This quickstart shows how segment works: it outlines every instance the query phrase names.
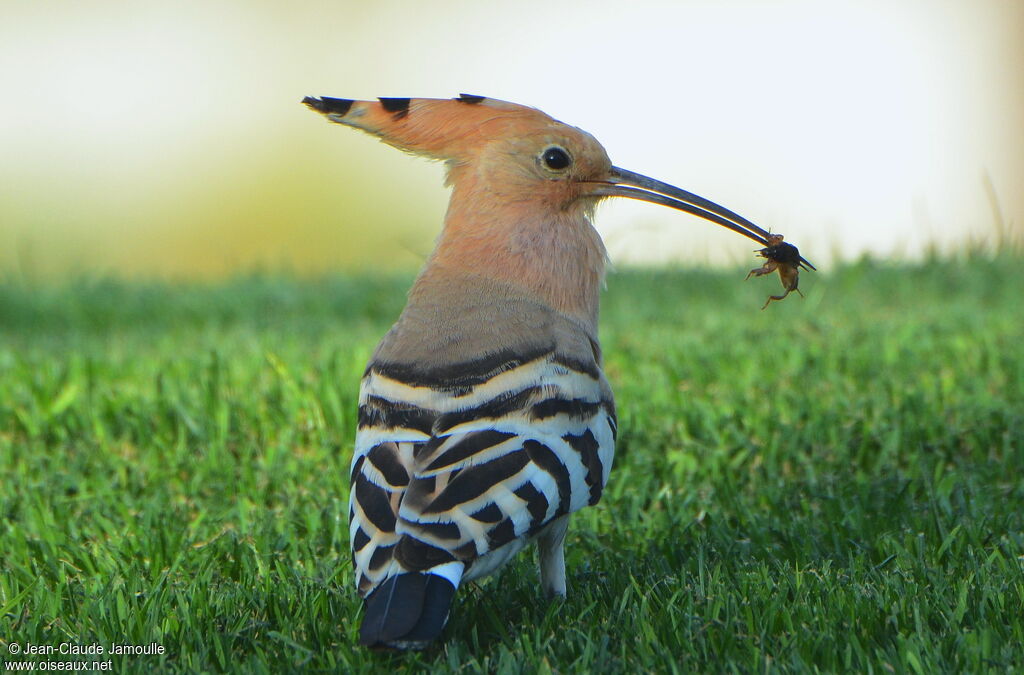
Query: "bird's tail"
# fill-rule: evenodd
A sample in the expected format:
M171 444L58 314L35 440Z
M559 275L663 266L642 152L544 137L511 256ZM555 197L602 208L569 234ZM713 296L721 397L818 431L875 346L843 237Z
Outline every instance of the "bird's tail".
M404 572L388 578L366 597L364 602L365 612L360 629L360 643L365 646L388 647L398 649L422 649L439 636L446 623L453 597L462 575L463 564L459 562L451 562L420 572Z

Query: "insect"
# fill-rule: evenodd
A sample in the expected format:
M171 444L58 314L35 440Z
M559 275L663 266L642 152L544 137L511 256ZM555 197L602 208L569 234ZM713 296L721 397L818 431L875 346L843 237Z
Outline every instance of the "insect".
M785 292L780 295L771 295L761 309L765 309L773 300L778 301L784 299L790 292L795 291L803 297L802 293L798 287L800 268L813 270L817 269L799 255L799 250L794 246L785 242L782 234L769 234L765 237L767 246L754 252L767 260L762 267L753 269L748 273L746 280L753 276L758 277L778 271Z
M468 582L493 574L529 543L538 546L540 588L549 596L566 595L564 546L570 515L599 501L610 474L618 425L612 389L604 373L596 320L607 252L590 219L597 202L612 196L637 199L687 212L765 244L769 233L730 210L687 191L613 165L602 145L591 135L529 107L465 93L454 99L382 98L376 101L308 97L302 102L331 122L361 129L402 150L445 162L452 192L442 233L410 292L405 309L373 353L361 381L355 446L350 471L349 529L356 588L365 605L358 641L371 648L422 649L443 632L456 590Z

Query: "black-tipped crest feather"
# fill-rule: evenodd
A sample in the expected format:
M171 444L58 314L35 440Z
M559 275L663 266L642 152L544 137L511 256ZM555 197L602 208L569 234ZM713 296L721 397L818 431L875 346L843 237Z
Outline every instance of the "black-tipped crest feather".
M319 99L307 96L301 102L316 111L325 114L333 114L343 116L347 114L354 103L354 100L328 97L320 97Z
M379 100L385 110L394 114L396 118L402 118L408 114L408 110L411 100L410 98L394 98L380 97Z

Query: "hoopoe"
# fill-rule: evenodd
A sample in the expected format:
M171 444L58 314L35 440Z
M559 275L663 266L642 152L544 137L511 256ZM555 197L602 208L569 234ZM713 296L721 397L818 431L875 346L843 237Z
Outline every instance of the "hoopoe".
M411 289L405 309L374 352L361 382L356 440L351 469L350 536L357 588L366 608L359 633L362 645L422 649L442 632L457 587L497 571L531 541L538 543L540 584L549 596L567 592L563 547L570 514L599 500L612 466L617 426L613 393L603 373L597 329L599 296L607 253L589 218L601 198L617 196L649 201L698 215L765 244L768 232L721 206L678 188L614 166L596 138L532 108L465 93L454 99L384 98L374 101L306 97L302 102L332 122L359 128L402 150L446 162L451 199L437 244Z

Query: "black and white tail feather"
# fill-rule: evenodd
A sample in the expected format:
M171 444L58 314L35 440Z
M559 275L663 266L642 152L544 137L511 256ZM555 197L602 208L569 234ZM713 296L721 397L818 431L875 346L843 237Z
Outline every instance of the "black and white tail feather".
M566 594L563 543L570 513L598 501L612 465L616 424L613 399L594 352L581 361L552 349L528 352L511 350L439 369L419 370L415 365L371 362L361 385L358 429L351 473L350 532L357 587L366 605L359 641L364 645L408 649L422 648L442 633L452 600L460 584L493 573L531 541L538 542L542 586L549 595Z

